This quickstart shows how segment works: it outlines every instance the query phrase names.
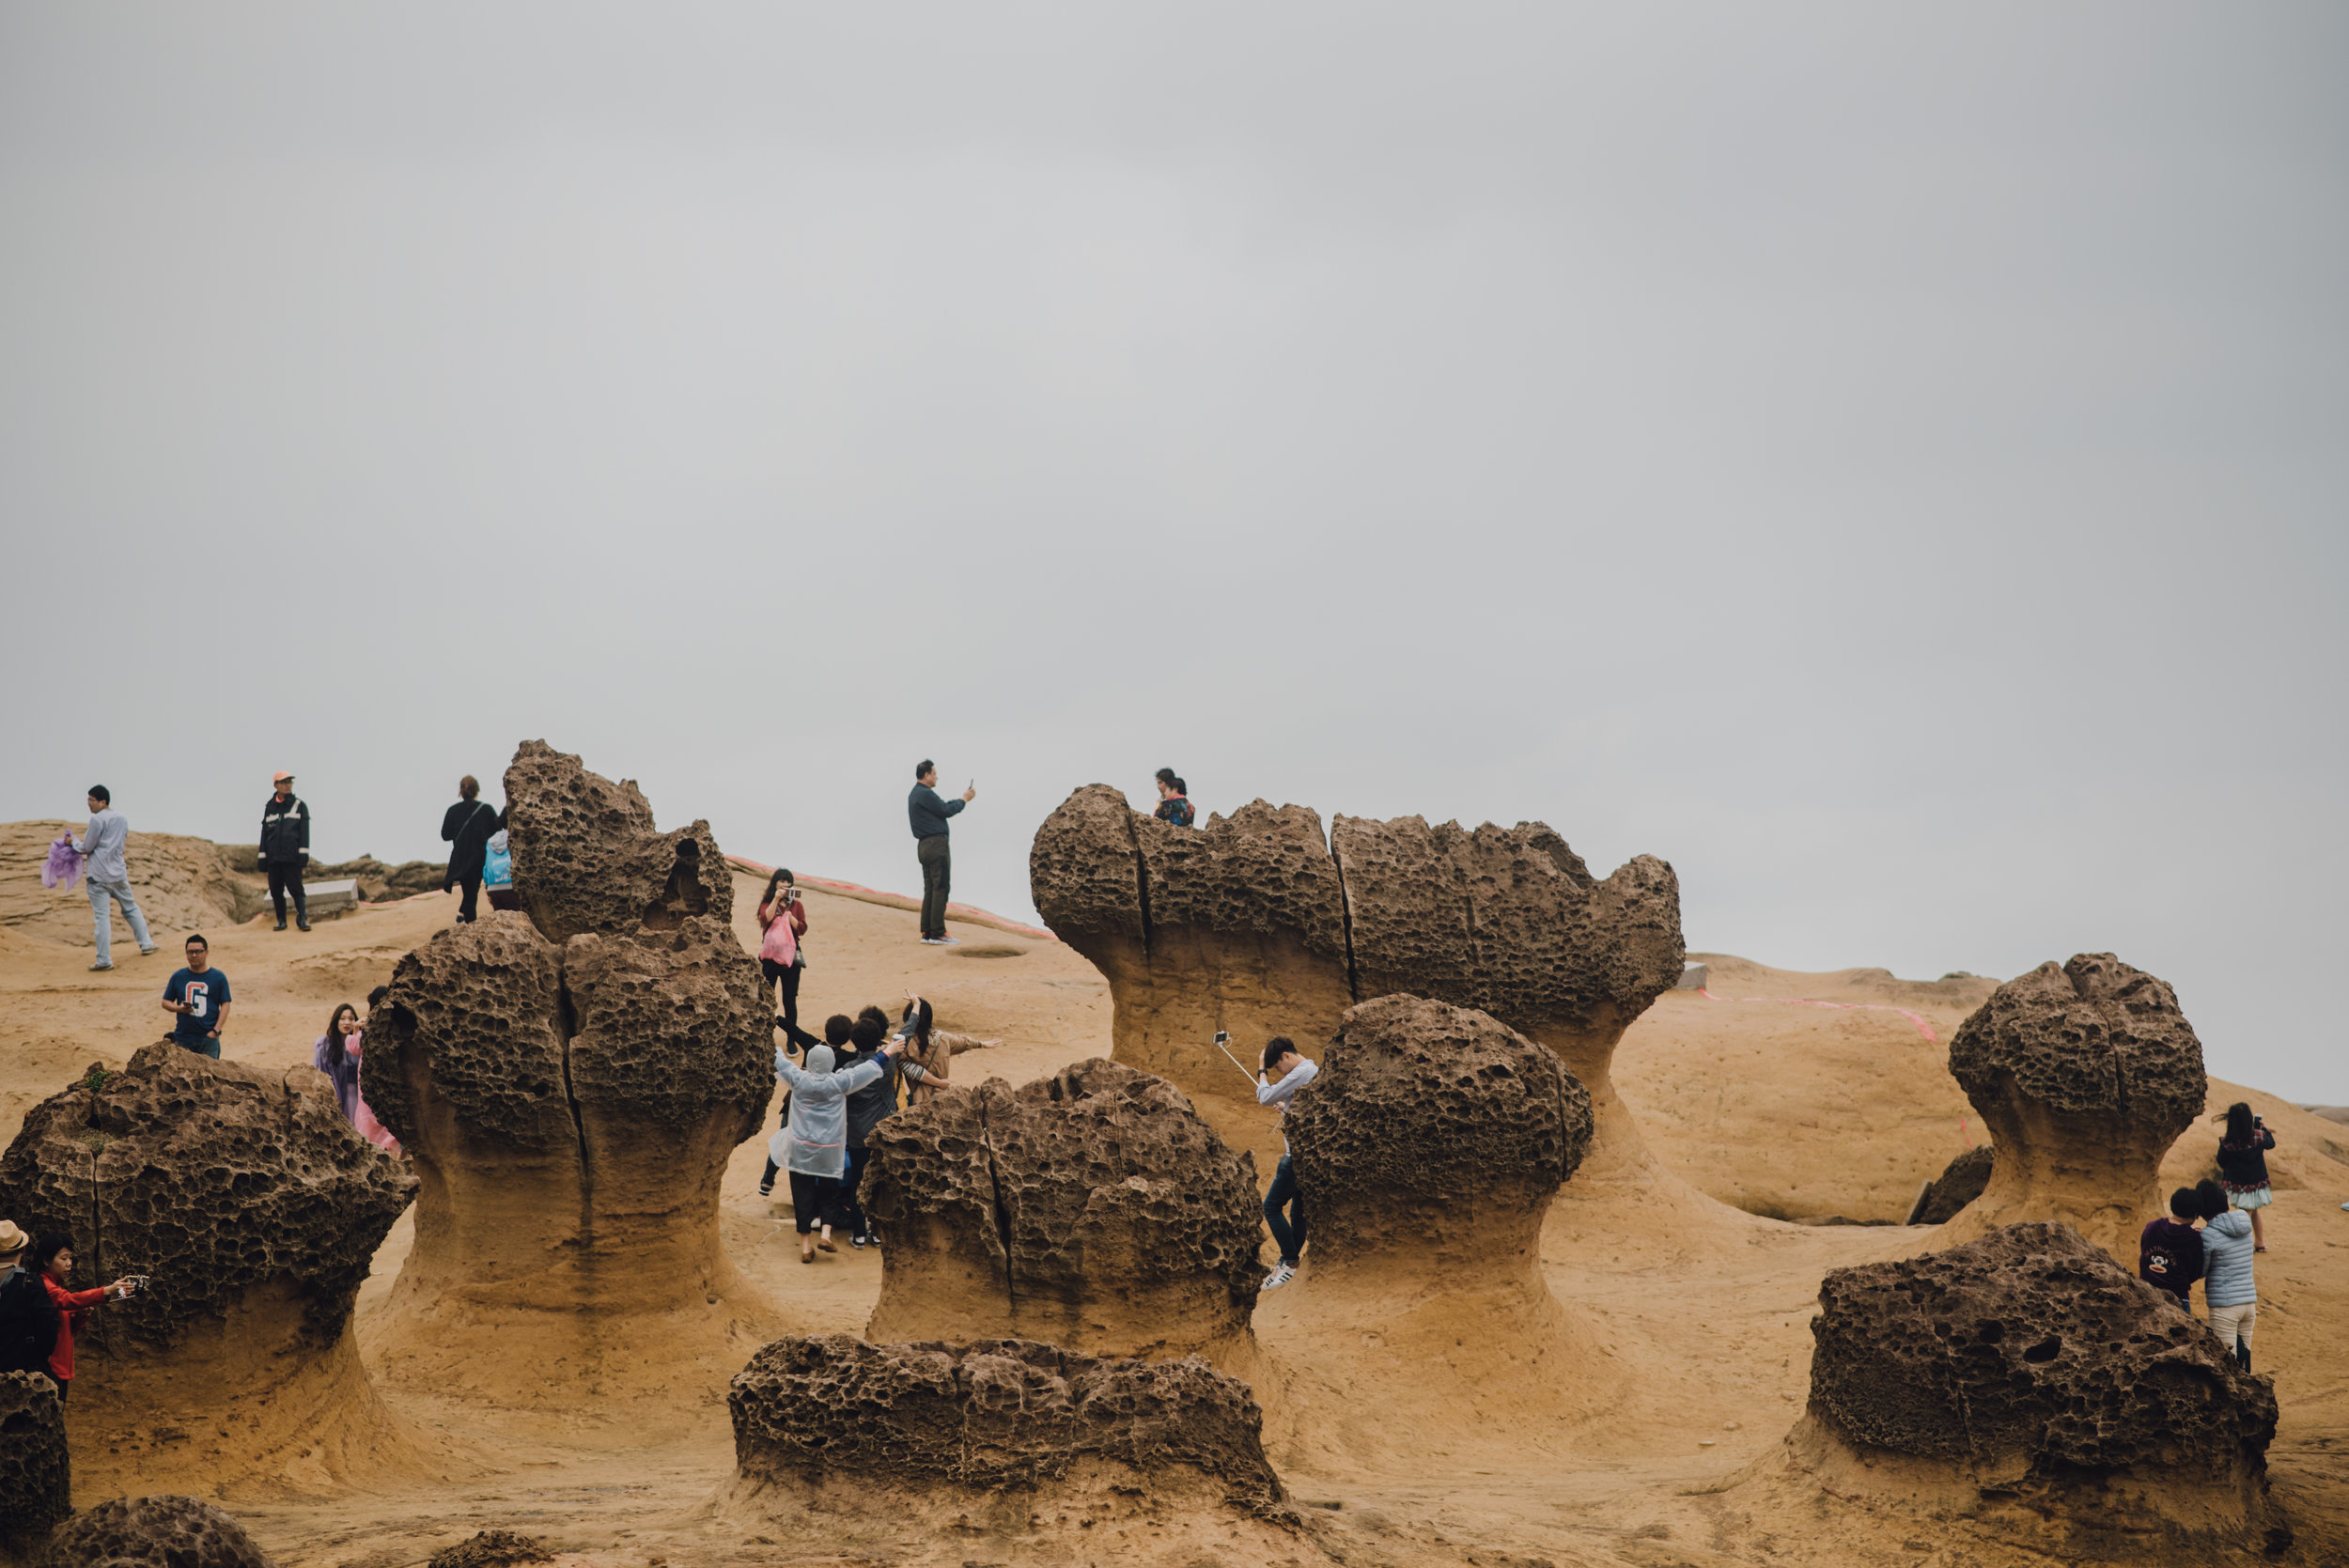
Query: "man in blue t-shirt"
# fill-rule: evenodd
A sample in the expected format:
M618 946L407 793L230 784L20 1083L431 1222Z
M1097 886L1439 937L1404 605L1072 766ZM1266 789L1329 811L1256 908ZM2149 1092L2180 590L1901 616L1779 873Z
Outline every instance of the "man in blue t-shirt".
M231 999L228 977L210 965L208 940L199 934L186 939L186 966L177 970L168 981L162 1004L163 1010L178 1016L170 1037L180 1046L217 1060L221 1055L220 1032L225 1023Z

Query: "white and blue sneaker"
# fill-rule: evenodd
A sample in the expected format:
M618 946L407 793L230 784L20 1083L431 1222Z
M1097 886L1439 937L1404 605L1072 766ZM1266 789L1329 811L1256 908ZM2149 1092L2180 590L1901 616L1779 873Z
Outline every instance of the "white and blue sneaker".
M1262 1292L1279 1288L1291 1281L1295 1277L1296 1269L1294 1265L1283 1261L1266 1277L1260 1288Z

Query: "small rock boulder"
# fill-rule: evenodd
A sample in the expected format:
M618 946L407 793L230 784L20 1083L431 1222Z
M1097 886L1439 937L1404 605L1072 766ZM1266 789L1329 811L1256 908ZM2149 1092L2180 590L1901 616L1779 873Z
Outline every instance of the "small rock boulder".
M71 1514L69 1452L61 1403L54 1386L39 1374L0 1373L0 1554L25 1554L45 1539L53 1528Z
M643 929L672 929L689 915L705 915L723 925L731 920L733 879L705 821L661 834L648 802L631 780L613 782L585 769L580 758L536 740L522 742L504 778L515 888L523 908L543 935L557 944L582 933L633 934Z
M1014 1090L1002 1079L936 1096L882 1123L874 1134L863 1204L886 1232L883 1290L868 1332L875 1339L1042 1337L1086 1353L1164 1356L1212 1350L1246 1330L1260 1280L1255 1172L1250 1156L1231 1150L1172 1083L1099 1058Z
M1011 1340L971 1343L877 1343L833 1335L783 1340L765 1346L733 1380L728 1394L740 1476L753 1482L816 1484L839 1476L862 1484L879 1476L900 1489L977 1494L1111 1474L1111 1486L1154 1492L1205 1483L1243 1512L1267 1514L1282 1507L1284 1493L1262 1449L1260 1411L1247 1386L1198 1360L1096 1359L1046 1343Z
M2002 986L1956 1031L1950 1048L1950 1069L1991 1132L1999 1153L1982 1197L1952 1219L1941 1239L1963 1241L2029 1219L2062 1220L2117 1256L2132 1259L2140 1225L2161 1212L2157 1173L2163 1155L2203 1108L2207 1089L2200 1043L2169 985L2107 954L2078 955L2061 967L2051 962Z
M234 1518L211 1504L189 1497L167 1495L114 1499L80 1514L55 1533L35 1568L276 1568L272 1560L259 1548Z
M1987 1143L1971 1147L1952 1158L1940 1175L1925 1187L1909 1219L1910 1224L1936 1225L1946 1223L1984 1192L1995 1162L1995 1146Z
M1924 1460L1986 1490L2035 1489L2063 1511L2096 1511L2126 1498L2220 1498L2238 1524L2260 1525L2266 1452L2279 1413L2269 1380L2241 1371L2205 1326L2063 1224L2016 1224L1947 1251L1829 1272L1822 1284L1812 1372L1811 1418L1853 1449Z

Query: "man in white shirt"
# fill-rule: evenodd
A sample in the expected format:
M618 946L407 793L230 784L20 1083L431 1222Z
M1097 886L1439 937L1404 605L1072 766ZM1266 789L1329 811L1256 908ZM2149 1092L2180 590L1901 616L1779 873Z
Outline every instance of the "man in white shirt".
M86 872L89 900L93 909L97 952L91 971L111 970L111 901L120 905L142 957L157 952L130 885L124 851L127 841L127 819L111 809L109 790L103 784L91 786L86 799L91 816L85 835L72 840L73 849L86 857Z
M1307 1233L1306 1214L1284 1130L1283 1152L1262 1207L1281 1255L1279 1264L1263 1283L1262 1290L1276 1289L1291 1281L1299 1265ZM1256 1094L1259 1104L1274 1106L1283 1119L1296 1094L1317 1077L1317 1065L1298 1053L1287 1037L1274 1037L1266 1044Z

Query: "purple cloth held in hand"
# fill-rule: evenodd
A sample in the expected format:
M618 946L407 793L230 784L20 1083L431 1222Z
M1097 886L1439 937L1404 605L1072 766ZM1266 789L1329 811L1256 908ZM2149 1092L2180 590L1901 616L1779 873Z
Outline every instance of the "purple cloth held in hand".
M86 857L73 849L70 835L61 835L51 844L42 873L42 884L46 889L62 885L70 890L82 879Z

